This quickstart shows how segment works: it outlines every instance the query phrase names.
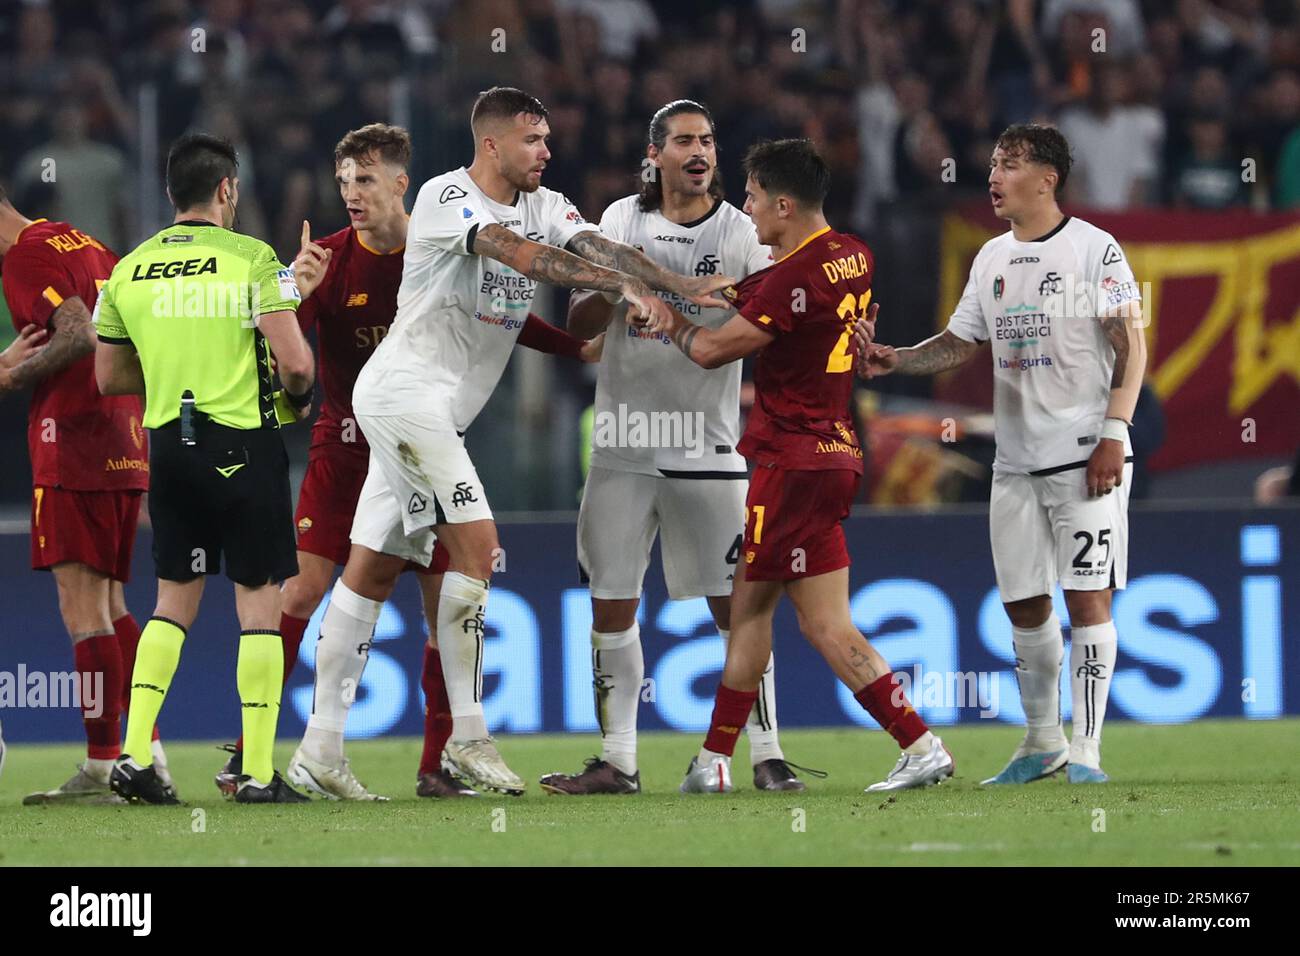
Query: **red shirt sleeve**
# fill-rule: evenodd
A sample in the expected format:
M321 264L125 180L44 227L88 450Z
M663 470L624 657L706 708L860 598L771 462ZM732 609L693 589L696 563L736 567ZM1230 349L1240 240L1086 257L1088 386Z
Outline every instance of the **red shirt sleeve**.
M302 332L306 337L317 325L318 319L320 296L322 290L319 286L311 296L301 301L296 311L296 316Z
M517 341L522 346L545 353L562 355L578 359L584 342L565 331L553 326L535 314L529 313Z
M751 292L741 288L741 303L738 308L739 314L755 326L772 335L790 332L793 327L793 312L802 299L806 301L807 293L799 294L800 290L787 289L785 282L780 281L781 273L774 272L763 277Z
M4 257L3 270L3 284L5 296L15 329L20 331L28 324L34 324L43 329L48 327L49 319L64 300L78 295L73 278L52 258L58 254L50 250L46 256L44 243L21 243L12 247Z

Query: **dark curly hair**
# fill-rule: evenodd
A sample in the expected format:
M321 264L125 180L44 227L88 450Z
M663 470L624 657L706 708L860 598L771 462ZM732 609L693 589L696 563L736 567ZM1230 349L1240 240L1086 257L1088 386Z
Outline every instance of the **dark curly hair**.
M1055 192L1059 195L1067 179L1072 163L1069 144L1059 130L1054 127L1031 123L1010 125L1002 132L995 144L995 148L1002 148L1004 152L1018 154L1022 153L1035 163L1052 166L1059 174Z

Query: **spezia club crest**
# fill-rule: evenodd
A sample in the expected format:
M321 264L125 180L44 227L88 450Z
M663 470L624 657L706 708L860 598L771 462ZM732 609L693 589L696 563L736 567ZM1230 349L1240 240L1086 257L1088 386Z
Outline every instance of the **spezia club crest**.
M1000 300L1002 297L1005 285L1003 277L1001 275L997 275L994 280L993 287L993 293L995 300Z

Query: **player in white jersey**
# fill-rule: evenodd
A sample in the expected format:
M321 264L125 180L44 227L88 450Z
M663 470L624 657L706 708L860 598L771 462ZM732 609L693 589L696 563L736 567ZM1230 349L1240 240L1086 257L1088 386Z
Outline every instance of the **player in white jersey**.
M859 362L861 374L935 374L968 360L983 341L992 341L996 451L990 513L991 542L998 587L1012 625L1017 674L1028 732L1006 768L985 783L1024 783L1056 772L1064 765L1071 783L1106 782L1100 766L1100 736L1117 650L1117 636L1111 613L1112 592L1126 585L1128 538L1127 508L1132 456L1128 433L1146 366L1139 290L1119 244L1105 231L1061 212L1056 199L1070 169L1069 145L1056 129L1032 124L1009 127L997 141L988 183L995 215L1011 223L1011 230L987 242L975 258L967 285L946 331L910 348L870 347ZM1050 593L1061 584L1071 625L1072 738L1068 743L1060 720L1059 691L1064 639Z
M488 734L481 702L486 601L494 560L500 553L495 525L482 484L463 444L463 435L494 390L525 321L537 282L623 294L637 315L661 315L666 307L652 290L673 291L701 305L722 305L710 294L732 281L726 276L688 277L668 272L631 247L605 239L563 196L539 186L548 159L546 109L533 97L512 88L494 88L479 95L470 118L476 147L473 165L430 179L419 191L410 219L396 314L391 329L357 377L352 403L371 450L368 474L357 503L348 561L321 623L312 716L295 758L341 779L352 777L343 753L343 726L364 666L380 610L408 559L429 565L435 534L448 550L450 564L439 595L437 637L453 722L443 766L476 788L521 793L525 783L505 765ZM589 362L599 359L602 337L573 349Z
M591 461L578 522L579 566L592 591L593 684L603 751L576 774L551 773L541 779L543 789L559 795L640 793L636 746L637 715L645 669L636 614L655 536L659 534L667 591L674 601L705 596L721 637L729 638L731 581L739 557L748 482L745 459L739 454L741 361L710 371L686 360L666 337L620 321L619 309L598 292L573 294L569 312L569 331L584 338L599 334L615 319L598 369ZM635 246L671 271L699 275L728 273L742 278L771 264L770 250L760 244L751 219L726 201L718 174L713 118L702 104L680 99L659 108L649 124L646 170L640 194L619 199L606 210L599 227L606 237ZM804 789L784 759L777 737L774 674L770 661L747 726L757 789ZM702 326L717 328L726 322L730 309L703 308L669 292L663 297Z

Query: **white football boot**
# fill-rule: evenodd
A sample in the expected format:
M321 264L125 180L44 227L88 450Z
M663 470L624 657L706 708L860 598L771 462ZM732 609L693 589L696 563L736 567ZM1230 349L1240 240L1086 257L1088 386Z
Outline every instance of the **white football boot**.
M287 768L287 777L292 784L331 800L364 801L389 801L388 797L371 793L359 782L350 769L350 762L346 757L338 764L333 766L311 759L299 748L295 752Z
M935 736L928 753L918 756L903 752L894 768L885 779L866 788L865 792L875 792L901 790L937 784L952 776L955 770L955 762L939 738Z
M452 740L446 744L442 757L444 768L476 790L486 789L517 796L525 791L526 783L505 764L491 736L460 742Z
M692 758L685 777L679 789L681 793L729 793L734 791L731 770L731 758L719 755L712 758L705 764L701 765L697 756Z

